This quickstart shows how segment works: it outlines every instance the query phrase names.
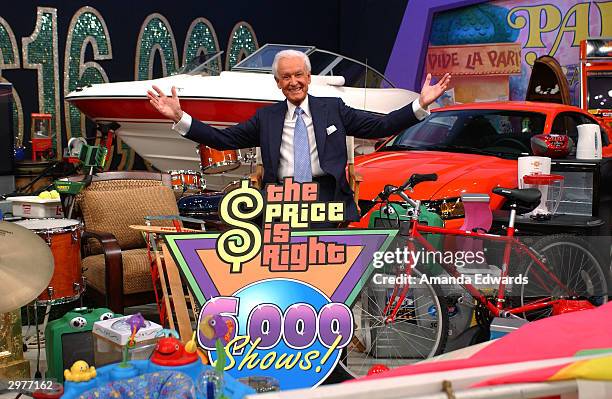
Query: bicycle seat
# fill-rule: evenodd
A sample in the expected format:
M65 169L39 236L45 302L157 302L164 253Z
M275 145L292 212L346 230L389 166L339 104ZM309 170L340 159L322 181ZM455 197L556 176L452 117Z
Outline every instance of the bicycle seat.
M539 205L541 197L541 193L537 188L516 189L512 189L500 187L496 187L491 191L494 193L504 197L514 205L515 205L519 214L528 213L534 209Z

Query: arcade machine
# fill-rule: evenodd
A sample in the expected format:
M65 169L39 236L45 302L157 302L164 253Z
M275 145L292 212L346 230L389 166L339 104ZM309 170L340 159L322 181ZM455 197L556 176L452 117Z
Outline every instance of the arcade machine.
M612 138L612 38L603 38L591 38L581 41L580 48L580 61L581 81L580 86L581 90L580 103L581 108L603 121L608 128L608 132L602 132L602 135L607 133L609 138ZM593 198L593 214L596 214L608 224L602 233L609 234L612 230L612 213L610 209L610 203L612 203L612 194L606 184L602 184L598 199ZM605 168L605 162L600 165L601 171L600 179L605 182L611 175L610 168Z
M612 128L612 38L589 38L581 42L580 47L581 92L580 107L604 121L606 125Z

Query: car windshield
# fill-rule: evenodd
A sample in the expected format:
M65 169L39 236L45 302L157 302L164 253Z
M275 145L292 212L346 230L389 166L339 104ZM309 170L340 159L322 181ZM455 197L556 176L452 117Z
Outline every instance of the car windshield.
M538 113L522 111L492 110L479 110L453 110L433 112L422 122L407 129L388 142L381 150L408 150L412 149L427 150L437 150L486 154L490 155L514 157L531 154L530 138L534 135L543 133L546 116Z

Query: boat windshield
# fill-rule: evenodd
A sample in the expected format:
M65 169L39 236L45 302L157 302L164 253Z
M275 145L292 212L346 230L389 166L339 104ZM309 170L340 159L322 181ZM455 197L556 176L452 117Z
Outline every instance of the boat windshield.
M329 51L321 50L311 46L299 46L272 44L266 44L233 67L232 71L272 73L272 64L275 56L279 51L290 49L303 52L309 56L311 63L312 74L324 76L342 76L344 79L344 86L348 87L371 88L386 88L394 86L383 74L361 62Z
M221 59L222 51L211 53L200 53L173 74L205 75L219 75L221 68Z

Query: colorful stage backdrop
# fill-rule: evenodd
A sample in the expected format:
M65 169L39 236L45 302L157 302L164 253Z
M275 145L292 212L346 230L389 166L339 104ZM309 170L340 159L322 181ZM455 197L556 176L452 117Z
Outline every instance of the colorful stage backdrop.
M261 45L269 43L306 44L341 53L365 61L379 70L384 70L407 0L391 2L383 7L366 0L355 0L349 8L341 1L317 0L290 12L275 1L194 2L187 0L166 1L158 0L127 2L96 0L71 2L52 0L43 3L25 0L0 8L0 80L13 82L15 103L14 122L17 141L28 144L31 113L48 113L53 116L54 146L58 155L70 137L93 134L93 126L88 126L83 116L64 101L64 95L79 86L93 83L138 80L160 77L172 73L201 51L224 51L220 69L226 70ZM119 143L111 167L124 169L144 167L142 161L125 144ZM379 20L386 20L382 27Z
M563 67L570 84L573 104L578 104L579 70L579 42L590 36L612 36L612 1L556 0L501 0L497 1L459 0L432 0L427 2L409 1L386 71L387 76L399 86L416 90L420 87L424 74L428 72L438 75L449 70L456 76L453 83L455 90L450 99L460 102L500 100L523 100L534 60L540 55L549 55L555 57ZM423 62L414 63L416 53Z
M63 101L64 94L80 85L161 77L173 72L200 51L224 51L220 69L227 69L264 43L310 44L360 60L386 73L397 86L419 91L424 74L428 71L438 74L448 70L455 74L455 90L443 101L480 101L504 99L523 100L533 61L539 55L547 54L559 59L569 79L574 103L578 102L578 44L588 36L612 36L612 1L547 0L401 0L389 2L317 0L290 15L275 0L195 3L187 0L116 3L100 0L64 2L52 0L40 5L31 1L15 2L0 11L0 80L14 83L14 122L17 141L28 143L31 113L49 113L53 116L54 146L58 154L71 136L93 135L93 128L78 111ZM144 163L126 146L119 141L110 167L114 169L144 168Z

